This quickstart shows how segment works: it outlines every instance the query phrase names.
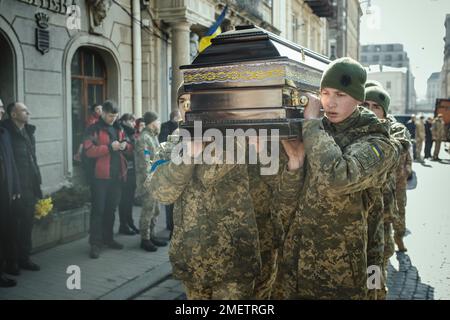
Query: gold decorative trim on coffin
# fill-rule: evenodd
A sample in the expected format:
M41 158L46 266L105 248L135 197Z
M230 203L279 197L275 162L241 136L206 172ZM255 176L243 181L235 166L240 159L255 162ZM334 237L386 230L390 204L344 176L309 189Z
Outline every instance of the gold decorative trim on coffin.
M210 67L199 69L192 69L184 70L184 85L227 82L257 82L265 80L273 80L277 79L281 81L287 80L291 80L296 83L318 88L320 83L321 76L321 72L317 70L303 67L299 65L284 61L282 62L270 62L247 64L243 64L224 66Z

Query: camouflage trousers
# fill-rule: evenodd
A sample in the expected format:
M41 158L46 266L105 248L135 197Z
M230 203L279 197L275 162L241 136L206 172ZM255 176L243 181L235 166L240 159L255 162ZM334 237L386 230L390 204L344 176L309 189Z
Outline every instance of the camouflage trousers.
M394 220L393 225L395 236L396 237L402 238L405 236L406 228L405 216L406 212L405 213L407 198L407 194L406 189L398 189L396 192L397 203L398 209L398 217Z
M440 140L435 140L434 143L434 147L433 158L438 158L440 150L441 144L442 141Z
M418 159L422 159L422 158L421 154L424 141L425 140L420 139L416 139L416 158Z
M261 252L262 268L260 277L259 275L255 282L254 299L267 300L271 298L271 294L273 285L276 279L277 273L277 262L278 250L275 249L271 251Z
M377 291L377 295L376 300L385 300L387 293L387 270L389 263L389 259L394 255L395 251L395 246L393 236L392 224L390 222L384 224L385 245L384 246L384 259L382 271L381 284L381 289Z
M242 282L225 282L212 287L203 286L199 284L195 283L187 282L183 282L188 300L245 300L252 299L253 295L255 282L253 281L248 283Z
M140 220L140 232L142 240L149 240L155 236L155 227L157 220L158 215L159 217L159 206L158 202L148 196L143 198L141 215Z

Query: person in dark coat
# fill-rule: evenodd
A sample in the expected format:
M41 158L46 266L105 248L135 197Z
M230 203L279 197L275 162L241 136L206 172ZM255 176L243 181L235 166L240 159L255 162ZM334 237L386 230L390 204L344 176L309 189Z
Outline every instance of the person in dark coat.
M413 115L412 113L411 118L405 125L409 132L413 143L412 149L413 147L413 156L415 160L416 158L416 144L415 139L416 127L415 123L416 121L416 117L414 113Z
M13 150L11 144L11 140L9 132L0 126L0 287L12 287L17 284L16 280L5 277L3 273L5 264L11 259L11 244L14 243L13 235L15 234L11 232L11 227L15 224L12 220L12 202L20 197L20 186L18 174L15 164Z
M167 140L168 136L172 134L179 127L179 123L181 120L181 115L179 111L175 110L170 113L170 120L166 122L164 122L161 126L161 131L158 137L158 139L160 143L168 141Z
M127 177L126 181L122 183L121 199L119 205L119 215L120 219L119 234L132 235L139 234L139 229L134 224L132 213L134 199L136 188L136 177L134 153L124 155L127 161ZM119 121L120 124L125 133L126 140L130 142L134 148L135 145L135 136L136 132L135 128L135 118L132 114L126 113L122 115Z
M30 113L26 105L20 102L14 102L7 106L7 112L8 118L2 122L2 126L10 133L14 159L17 168L21 191L21 195L20 199L13 201L12 209L13 221L15 221L15 226L11 228L15 233L15 240L12 245L14 256L12 260L7 263L5 270L7 274L20 275L20 269L35 271L41 270L39 266L30 260L30 256L32 245L32 233L35 211L35 206L38 200L42 198L41 183L41 176L36 157L35 126L28 124Z
M424 149L425 155L425 159L431 158L432 157L431 152L432 144L433 142L431 129L433 120L430 116L425 123L425 151Z

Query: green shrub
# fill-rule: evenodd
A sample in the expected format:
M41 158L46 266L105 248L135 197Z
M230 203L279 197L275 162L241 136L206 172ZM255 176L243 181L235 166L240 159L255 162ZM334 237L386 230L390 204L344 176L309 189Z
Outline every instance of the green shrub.
M78 208L83 207L85 204L90 202L90 191L88 187L84 186L78 186L76 187L64 187L51 195L54 207L54 210L59 212Z

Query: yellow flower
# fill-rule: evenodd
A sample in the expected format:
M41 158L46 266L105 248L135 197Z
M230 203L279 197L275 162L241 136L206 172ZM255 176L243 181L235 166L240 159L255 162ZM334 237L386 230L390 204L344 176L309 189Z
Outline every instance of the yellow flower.
M49 198L39 200L36 204L35 209L35 217L36 219L40 219L45 217L50 213L53 208L52 200L51 197L47 197Z

